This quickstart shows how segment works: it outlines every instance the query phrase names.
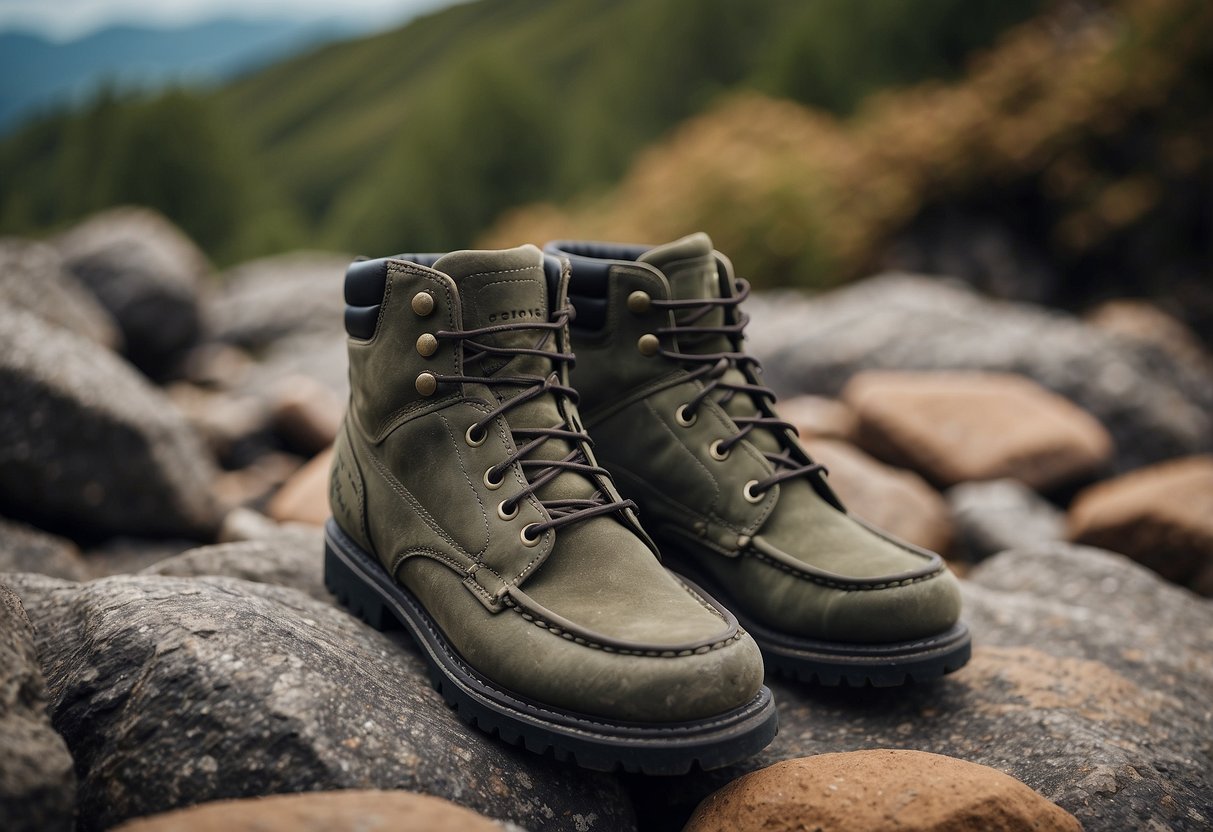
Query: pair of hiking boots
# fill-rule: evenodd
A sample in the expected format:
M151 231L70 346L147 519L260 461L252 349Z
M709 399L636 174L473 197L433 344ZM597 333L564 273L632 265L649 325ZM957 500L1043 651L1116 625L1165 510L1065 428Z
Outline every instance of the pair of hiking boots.
M326 541L326 583L342 602L379 629L402 624L421 647L436 686L464 719L504 739L593 769L669 773L726 765L760 751L775 735L776 716L764 666L825 685L882 686L935 677L964 665L971 649L955 581L938 555L898 542L847 513L760 381L759 363L743 349L745 284L703 233L654 248L568 241L506 250L399 256L352 263L344 279L352 401L335 446Z

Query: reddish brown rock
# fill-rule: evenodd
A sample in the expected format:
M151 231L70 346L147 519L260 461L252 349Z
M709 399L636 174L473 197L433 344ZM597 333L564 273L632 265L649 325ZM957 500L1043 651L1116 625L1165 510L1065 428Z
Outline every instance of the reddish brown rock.
M1103 302L1086 316L1088 323L1116 337L1126 339L1157 350L1181 366L1209 374L1213 372L1213 358L1195 333L1183 322L1148 302L1137 300L1122 299Z
M329 449L314 457L289 478L268 504L268 516L280 522L296 522L321 527L330 515L328 496L329 472L333 452Z
M852 408L839 400L826 397L809 395L800 395L779 402L778 411L781 417L796 426L802 438L825 437L855 441L858 429L858 421Z
M1082 827L1072 816L1019 781L995 769L941 755L915 751L882 749L826 754L784 761L742 777L702 801L683 832L799 832L803 830L930 830L934 832L961 832L978 828L997 832L1062 830L1077 832Z
M348 790L308 793L212 802L131 821L116 828L115 832L280 832L395 832L399 830L414 830L465 832L500 832L502 825L490 819L438 797L403 791Z
M1041 492L1093 475L1107 466L1114 450L1107 430L1087 412L1025 377L1013 374L972 372L892 372L874 371L857 374L843 391L842 398L856 409L859 421L859 445L884 461L917 471L938 486L944 487L967 481L1013 478Z
M953 525L948 507L943 497L919 476L911 471L888 466L848 443L832 439L811 439L804 444L812 457L830 470L829 482L848 510L903 540L939 552L947 552L953 537Z
M305 454L315 454L331 445L336 438L344 413L344 404L328 387L306 376L295 375L283 380L279 387L272 409L271 422L276 432L293 448Z
M1145 468L1092 486L1081 492L1072 504L1068 520L1068 534L1071 540L1125 554L1174 582L1189 586L1202 594L1213 595L1213 456L1196 456Z

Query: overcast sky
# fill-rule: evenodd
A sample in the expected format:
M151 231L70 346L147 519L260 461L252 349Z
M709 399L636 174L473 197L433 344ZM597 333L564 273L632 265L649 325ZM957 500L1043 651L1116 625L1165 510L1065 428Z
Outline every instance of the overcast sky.
M368 26L395 23L428 9L451 4L455 0L0 0L0 29L32 30L60 39L69 39L115 23L133 23L161 26L178 25L222 17L342 20Z

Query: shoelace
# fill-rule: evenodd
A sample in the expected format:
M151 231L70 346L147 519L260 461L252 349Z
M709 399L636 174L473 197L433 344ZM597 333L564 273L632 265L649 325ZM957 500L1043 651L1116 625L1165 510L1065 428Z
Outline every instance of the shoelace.
M724 406L740 392L773 403L778 396L769 388L754 382L761 363L756 357L740 351L708 353L687 353L661 346L658 353L668 359L688 365L700 364L689 376L704 381L704 388L680 409L680 419L693 420L701 403L716 391L724 391L715 403ZM799 435L795 426L779 418L759 415L730 417L741 428L738 432L713 444L713 452L723 458L733 447L759 428L769 430L784 449L782 453L763 452L776 470L770 477L747 484L747 493L756 497L782 481L816 472L829 473L825 466L815 462L803 463L794 457L783 434L784 429ZM740 278L735 281L735 295L727 298L699 298L680 300L652 300L651 305L658 309L687 312L671 326L655 329L658 339L673 335L724 335L734 344L739 344L750 318L738 308L734 314L735 323L716 326L696 325L700 320L717 308L736 308L749 296L751 288L749 282ZM743 384L725 381L722 376L731 369L738 369L750 383Z
M527 473L527 486L500 504L501 517L508 519L515 515L521 502L565 471L577 472L590 478L596 475L610 476L606 470L590 463L582 448L592 446L592 440L582 431L574 430L564 420L546 428L511 428L516 450L484 473L486 485L497 488L503 481L505 471L517 461L523 469L536 471L534 477ZM458 331L438 331L435 335L440 340L464 343L464 365L479 364L486 358L496 355L508 359L520 356L538 356L558 364L574 361L573 354L549 351L543 347L572 319L567 306L546 322L516 322ZM503 401L467 429L466 438L469 444L480 445L487 437L487 429L494 419L527 402L545 395L563 396L575 404L578 396L574 389L560 383L560 373L553 371L545 377L529 375L511 376L487 375L477 376L436 374L437 383L477 383L492 388L521 387L519 394ZM597 516L637 507L633 500L610 500L599 490L593 497L582 499L539 500L552 519L530 524L522 530L523 543L534 546L544 532ZM542 333L534 347L503 347L476 341L484 336L537 329ZM573 449L562 459L527 459L527 455L550 439L567 440Z

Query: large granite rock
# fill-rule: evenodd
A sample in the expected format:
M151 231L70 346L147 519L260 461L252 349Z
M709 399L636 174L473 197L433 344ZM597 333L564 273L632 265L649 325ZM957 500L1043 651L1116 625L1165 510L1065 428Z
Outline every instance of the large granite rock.
M177 412L122 359L69 332L22 311L0 308L0 507L7 516L30 520L47 529L79 528L89 532L212 537L221 517L208 488L214 472L204 449Z
M33 632L18 597L0 583L0 750L0 828L8 832L70 832L74 826L75 804L75 779L71 757L63 740L53 729L47 713L47 691L38 663Z
M198 247L164 217L146 208L115 208L92 216L60 237L57 244L68 270L95 295L121 327L129 359L146 372L157 376L174 367L186 350L198 339L200 332L199 292L201 281L211 271L208 260Z
M190 550L147 567L141 574L181 577L226 576L253 582L295 588L327 604L334 600L325 587L323 578L324 536L320 528L297 527L284 527L273 537L207 546Z
M1094 418L1067 400L1016 374L953 372L890 372L868 371L854 376L843 391L843 399L853 406L859 419L858 444L881 459L914 470L943 488L962 482L1010 477L1043 492L1090 478L1104 469L1113 452L1110 435Z
M746 304L755 321L747 330L754 352L764 359L768 379L780 392L836 396L854 373L863 370L983 370L1021 373L1079 405L1097 418L1112 434L1117 446L1116 467L1123 470L1165 458L1213 449L1213 381L1199 371L1160 352L1105 333L1067 314L1024 304L989 300L964 287L937 279L894 274L873 278L815 298L789 292L765 294Z
M404 640L373 631L344 612L290 589L228 578L114 577L82 585L24 574L9 577L35 624L40 658L51 690L53 722L72 748L79 777L80 829L101 830L127 819L207 801L279 793L357 788L399 789L429 793L532 830L634 828L632 808L616 780L562 765L497 741L461 722L429 685L420 655Z
M1141 469L1090 487L1076 497L1070 509L1068 535L1074 541L1123 553L1171 580L1188 586L1206 595L1213 595L1213 456L1206 455L1178 460Z
M206 302L207 329L216 340L249 348L260 348L289 335L311 332L343 333L344 294L344 273L352 258L341 254L303 251L259 259L238 266L223 273L219 280L222 290L215 293Z
M110 314L90 293L65 271L62 260L57 251L49 245L12 238L1 238L0 243L0 305L25 309L52 323L72 331L108 349L115 350L122 347L122 335Z
M70 540L44 532L26 524L0 518L0 572L32 572L69 580L82 580L88 575L88 567L81 557L78 547Z
M1065 514L1051 503L1017 480L1002 479L989 481L964 483L953 487L945 493L956 531L955 555L970 561L979 561L1003 551L1064 540L1066 536Z
M950 549L953 537L953 528L947 505L942 496L916 473L885 464L846 442L834 439L809 438L804 444L813 459L829 469L829 484L849 511L901 539L933 551L944 553Z
M864 830L893 829L903 832L962 832L977 829L1005 832L1082 832L1078 820L1013 778L992 768L940 755L906 750L881 749L827 754L781 762L742 777L703 800L683 832L800 832L804 830Z
M1209 690L1213 688L1213 605L1118 555L1061 543L1000 554L979 564L962 584L966 618L974 631L975 653L969 666L937 683L901 689L823 689L769 679L779 707L780 731L773 744L749 764L724 771L652 782L631 779L639 816L652 818L649 828L677 828L704 797L738 775L783 760L830 752L893 747L928 751L990 766L1012 775L1079 818L1088 832L1146 828L1207 829L1213 821L1213 770L1209 765Z
M516 826L496 822L440 798L402 791L346 790L334 792L318 792L251 799L213 802L124 823L114 832L399 832L403 830L423 830L427 832L499 832Z

